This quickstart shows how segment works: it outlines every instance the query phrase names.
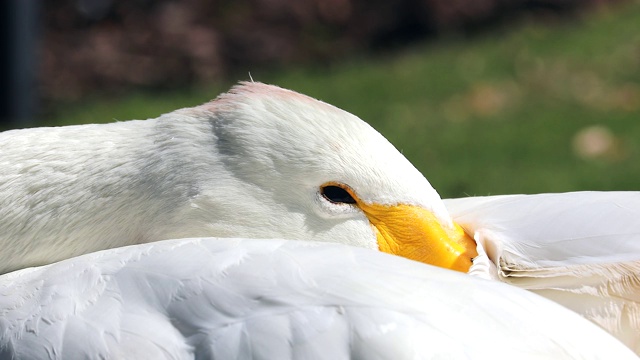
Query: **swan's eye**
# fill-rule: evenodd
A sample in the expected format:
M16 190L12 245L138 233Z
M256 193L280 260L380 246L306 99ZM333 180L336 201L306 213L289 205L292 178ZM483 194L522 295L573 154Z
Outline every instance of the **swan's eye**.
M354 198L347 191L341 187L333 185L326 185L321 187L321 193L323 197L331 202L336 203L355 204L356 202Z

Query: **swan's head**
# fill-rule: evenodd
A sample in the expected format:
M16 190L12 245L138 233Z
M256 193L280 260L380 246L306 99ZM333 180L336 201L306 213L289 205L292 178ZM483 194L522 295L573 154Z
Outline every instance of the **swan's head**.
M212 234L226 236L271 237L338 242L375 249L446 268L467 271L475 254L475 245L451 219L440 197L423 175L390 143L373 128L355 116L328 104L282 88L258 83L243 83L210 103L188 110L188 114L206 114L207 123L213 136L211 162L215 162L215 170L201 171L198 176L197 193L191 197L186 217L197 218L205 229L197 234L176 232L173 236Z

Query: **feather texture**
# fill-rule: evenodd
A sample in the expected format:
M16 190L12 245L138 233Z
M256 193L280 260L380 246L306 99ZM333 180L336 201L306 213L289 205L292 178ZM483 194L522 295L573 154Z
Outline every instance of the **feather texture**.
M445 203L453 218L485 249L493 269L481 261L482 268L472 267L471 272L475 274L482 273L484 277L495 278L510 284L533 291L557 302L575 311L605 328L640 354L640 192L575 192L571 193L528 195L516 195L446 199Z
M633 359L634 354L610 335L577 315L537 295L497 282L488 281L370 250L335 244L298 241L231 239L181 239L145 244L93 253L44 267L21 270L0 277L0 358L30 359L115 358L156 359L229 358L312 359L345 359L514 358Z

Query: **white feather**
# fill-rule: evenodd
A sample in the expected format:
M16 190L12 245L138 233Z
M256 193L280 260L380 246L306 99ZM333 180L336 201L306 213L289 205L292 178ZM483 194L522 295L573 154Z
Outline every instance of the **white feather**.
M557 194L517 195L448 199L445 203L453 218L485 249L492 266L486 266L487 262L479 261L470 272L503 281L536 292L573 310L605 328L637 352L640 351L640 192L577 192Z
M97 252L44 267L23 270L0 277L0 358L34 359L119 358L152 359L228 358L311 359L425 359L510 358L633 359L635 355L610 335L577 315L537 295L497 282L488 281L370 250L335 244L299 241L204 238L173 240Z

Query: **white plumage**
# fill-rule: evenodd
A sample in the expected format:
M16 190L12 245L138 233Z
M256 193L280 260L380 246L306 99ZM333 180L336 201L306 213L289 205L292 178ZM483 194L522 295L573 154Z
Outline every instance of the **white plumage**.
M207 326L224 323L230 334L214 352L263 350L295 357L298 338L312 331L320 342L312 343L326 352L330 343L353 357L390 358L385 354L471 357L478 352L502 355L546 356L562 350L565 357L598 357L607 352L624 354L609 337L562 308L514 288L372 252L332 245L220 239L186 240L121 248L128 245L192 237L278 238L340 243L381 251L518 285L553 299L601 325L638 351L638 270L636 253L638 193L593 193L459 199L443 202L429 183L388 141L360 119L332 106L280 88L248 82L212 102L145 121L12 131L0 133L0 273L49 263L105 249L118 248L39 268L21 270L0 276L0 353L20 357L104 355L132 358L214 353ZM243 333L226 322L233 312L238 318L250 332ZM300 302L322 299L314 311L300 310ZM239 256L238 273L230 276L225 264ZM402 329L390 335L391 343L381 342L379 335L396 326ZM369 310L349 310L347 317L338 310L356 303ZM363 330L375 340L360 349ZM466 334L457 349L448 347L459 334ZM282 263L295 273L269 270ZM399 304L415 310L410 319ZM275 349L261 343L277 338ZM258 317L263 311L286 315ZM332 276L351 286L332 284ZM477 246L452 219L447 208ZM441 340L420 343L423 336ZM464 330L452 328L455 323L464 324ZM604 353L592 349L601 343ZM298 281L303 273L310 281Z
M489 261L475 260L471 270L474 274L499 280L532 291L564 305L605 328L638 353L640 349L640 192L574 192L574 193L477 197L443 200L453 218L485 249Z
M493 358L502 359L636 359L630 350L595 325L554 303L523 290L381 253L344 245L298 241L203 238L166 241L98 252L40 268L23 270L0 278L0 358L41 359L47 358L66 359L90 358L167 359L465 359Z

